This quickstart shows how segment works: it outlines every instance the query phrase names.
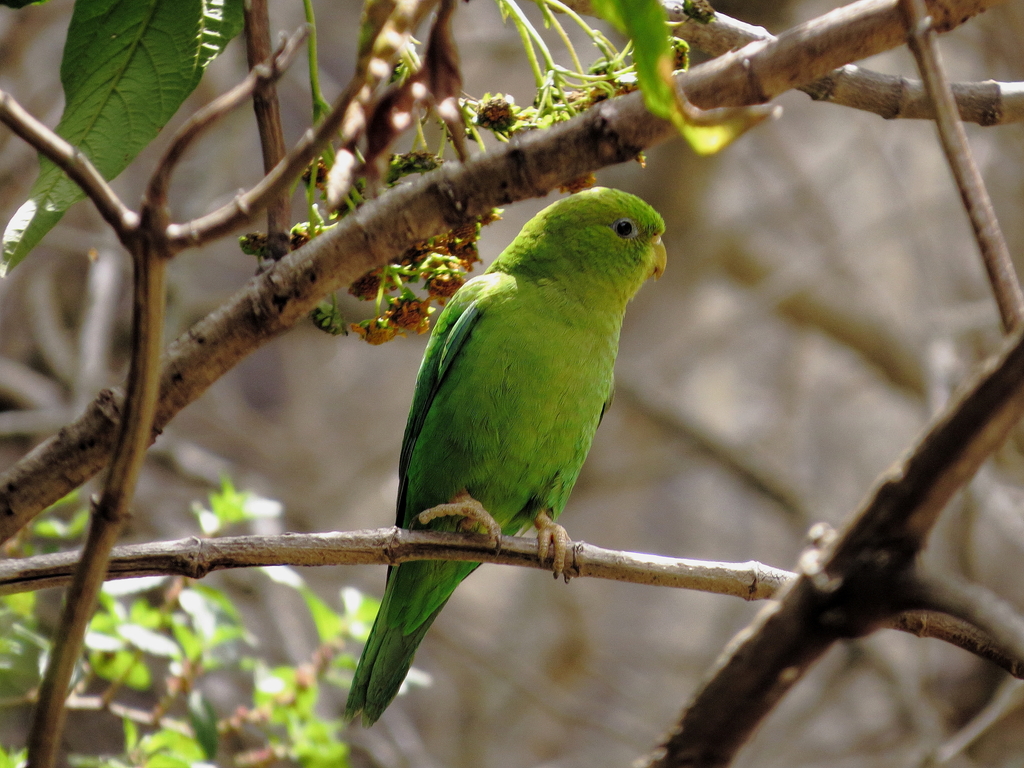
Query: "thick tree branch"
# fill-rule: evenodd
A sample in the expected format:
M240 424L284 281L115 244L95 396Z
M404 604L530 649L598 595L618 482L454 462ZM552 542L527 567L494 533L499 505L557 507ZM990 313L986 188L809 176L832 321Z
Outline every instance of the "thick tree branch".
M383 528L361 531L271 536L243 536L208 539L195 538L115 547L110 557L108 579L163 575L176 575L199 579L217 570L282 565L305 567L373 564L393 566L414 560L431 559L458 560L520 566L550 571L550 563L539 562L535 540L527 537L502 537L500 550L496 552L488 539L462 534ZM572 577L590 577L644 585L689 589L755 600L770 599L797 574L754 561L730 563L683 559L606 549L574 541L567 570ZM1007 654L992 638L965 621L933 611L915 610L900 614L884 626L917 635L940 639L986 658L1017 677L1024 677L1024 655ZM67 584L80 556L76 551L0 561L0 595L62 586Z
M408 245L503 204L541 195L582 174L628 159L673 135L671 125L646 113L638 93L601 103L584 115L543 132L533 132L512 143L461 165L446 166L407 185L396 187L344 219L337 227L296 251L253 280L226 303L177 340L167 349L156 422L157 430L246 355L298 322L326 295L403 251ZM704 107L761 101L789 87L811 81L851 60L899 45L904 33L895 0L864 0L796 28L772 42L760 43L695 68L679 77L692 101ZM8 539L37 513L92 476L107 462L121 395L105 390L74 423L43 443L0 477L0 541ZM179 225L178 238L201 240L228 231L248 218L234 216L232 209L188 225ZM999 0L949 0L934 13L950 29ZM257 189L265 190L282 181L283 174L265 179ZM798 54L802 45L811 53Z
M885 475L864 507L853 516L842 535L825 536L801 558L801 575L736 638L717 665L716 674L702 687L663 746L648 758L648 764L663 768L686 765L726 766L763 718L806 671L837 639L864 635L915 604L914 562L941 510L1005 438L1024 413L1024 338L1019 331L1001 357L977 378L961 398L947 406L907 458Z
M834 70L817 81L797 87L813 99L871 112L887 119L935 119L935 111L922 81L876 72L849 64ZM951 87L961 120L988 126L1024 121L1024 83L990 81L952 83ZM670 20L681 22L675 29L675 35L713 56L718 56L757 41L770 41L776 39L767 30L729 17L719 12L710 24L701 24L688 19L679 0L669 0L665 3Z

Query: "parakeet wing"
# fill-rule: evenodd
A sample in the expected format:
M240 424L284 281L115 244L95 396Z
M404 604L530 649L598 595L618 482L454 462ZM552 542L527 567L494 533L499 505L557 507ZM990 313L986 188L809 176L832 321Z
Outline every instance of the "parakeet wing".
M412 454L433 400L458 354L479 319L482 309L482 296L493 281L490 276L484 276L468 283L455 295L442 312L437 321L420 367L402 445L399 466L399 489L396 514L396 525L407 528L411 522L410 518L423 510L410 512L405 508L408 486L408 472Z

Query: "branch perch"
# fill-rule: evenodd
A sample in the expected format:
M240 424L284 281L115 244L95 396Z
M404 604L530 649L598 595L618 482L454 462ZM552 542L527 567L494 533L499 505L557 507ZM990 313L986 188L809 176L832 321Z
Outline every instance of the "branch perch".
M527 567L549 572L551 564L538 561L536 542L529 537L502 537L499 552L488 539L465 534L413 531L394 527L346 532L225 537L210 539L193 538L116 547L112 552L107 575L110 580L172 574L198 579L218 570L282 565L311 567L376 564L393 566L414 560L437 559L471 561ZM754 561L731 563L683 559L605 549L582 542L572 542L570 576L597 578L636 584L696 590L751 600L769 600L797 574ZM1017 677L1024 677L1024 654L1017 656L1004 652L998 643L966 621L937 612L934 605L930 611L916 610L901 614L884 626L924 637L938 638L993 662ZM80 556L77 552L66 552L0 562L0 595L65 586Z

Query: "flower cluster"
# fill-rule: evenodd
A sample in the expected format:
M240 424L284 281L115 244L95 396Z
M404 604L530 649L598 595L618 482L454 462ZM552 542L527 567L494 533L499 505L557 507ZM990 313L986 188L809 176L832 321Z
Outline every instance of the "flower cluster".
M409 331L423 333L429 330L429 319L436 309L434 305L442 306L464 284L466 275L480 261L477 244L481 227L500 218L500 210L496 209L472 222L438 236L414 244L392 262L366 273L350 286L349 293L363 300L377 301L377 311L375 317L350 325L351 329L370 344L382 344ZM422 285L427 295L419 296L410 285Z

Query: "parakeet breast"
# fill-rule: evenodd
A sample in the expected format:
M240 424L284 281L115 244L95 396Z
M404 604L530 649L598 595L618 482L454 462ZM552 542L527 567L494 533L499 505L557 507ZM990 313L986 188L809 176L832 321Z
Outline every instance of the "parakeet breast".
M583 464L610 392L622 314L592 310L564 296L555 283L540 284L503 275L490 275L483 278L503 281L502 290L489 304L441 386L419 436L410 469L407 517L447 500L464 488L484 506L508 534L518 533L543 508L555 516L561 512Z

